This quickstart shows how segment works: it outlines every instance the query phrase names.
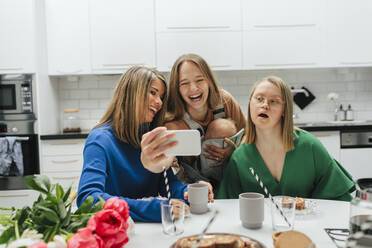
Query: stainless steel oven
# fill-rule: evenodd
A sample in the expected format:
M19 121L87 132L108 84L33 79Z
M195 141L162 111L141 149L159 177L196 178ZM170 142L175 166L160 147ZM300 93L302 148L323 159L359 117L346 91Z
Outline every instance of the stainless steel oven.
M25 74L17 75L0 75L0 114L24 114L33 112L32 107L32 75Z
M35 117L32 106L32 75L0 75L0 137L2 141L7 140L6 144L10 144L9 140L16 141L19 152L21 149L22 159L18 154L16 159L9 160L7 156L6 167L2 168L0 176L0 190L7 190L26 189L24 182L24 176L30 176L40 173L39 162L39 155L38 136L34 129ZM10 149L5 149L0 155L4 155ZM23 161L23 167L19 167L19 161ZM20 172L19 168L22 168L23 174ZM21 148L19 151L19 143Z
M36 174L40 174L39 161L39 154L38 135L34 131L34 122L35 120L30 117L28 120L24 119L14 119L16 118L20 118L19 115L0 115L0 138L9 137L14 137L21 145L23 161L23 174L22 176L14 174L11 167L9 175L0 175L0 190L11 190L26 189L27 187L24 183L24 176L31 176Z

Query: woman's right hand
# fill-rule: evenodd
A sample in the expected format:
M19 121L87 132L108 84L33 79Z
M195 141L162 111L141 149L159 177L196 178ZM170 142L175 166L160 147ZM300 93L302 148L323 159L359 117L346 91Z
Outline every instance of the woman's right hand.
M158 127L153 130L147 133L142 136L141 147L141 161L144 167L150 171L154 173L159 173L171 166L173 161L174 156L167 156L163 153L167 150L177 145L177 140L164 145L170 139L176 134L174 133L169 133L161 136L157 136L168 129L165 127Z

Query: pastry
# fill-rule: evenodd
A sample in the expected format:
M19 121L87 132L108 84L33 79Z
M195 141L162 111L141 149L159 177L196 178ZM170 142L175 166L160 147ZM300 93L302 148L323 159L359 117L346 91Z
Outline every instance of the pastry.
M305 200L304 199L300 197L296 197L295 199L296 203L296 209L298 210L302 210L306 208L305 204ZM285 208L290 208L291 206L291 202L288 197L283 197L282 202L282 207Z
M253 243L249 241L245 241L237 235L229 234L214 234L212 235L208 235L201 240L198 246L198 248L247 248L255 248L254 243ZM191 248L196 241L197 240L197 236L190 236L192 237L187 237L181 238L176 242L175 248Z
M274 248L290 248L294 247L299 248L308 248L310 247L315 248L315 244L313 244L310 238L304 234L300 232L291 230L293 231L279 232L277 232L272 235L273 238Z
M298 210L302 210L306 208L305 205L305 200L303 198L297 197L296 198L296 209Z

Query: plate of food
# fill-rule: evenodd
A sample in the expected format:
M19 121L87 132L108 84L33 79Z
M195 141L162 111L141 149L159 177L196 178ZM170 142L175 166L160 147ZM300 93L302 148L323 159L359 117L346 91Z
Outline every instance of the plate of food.
M305 198L296 197L296 207L295 214L298 216L302 216L312 214L316 214L317 210L317 206L316 201L315 201L311 199L303 199Z
M229 233L208 233L203 236L198 247L208 248L210 247L243 248L267 248L264 244L254 239L247 236ZM193 235L179 238L176 242L171 245L171 248L192 248L198 237L198 233L197 235Z

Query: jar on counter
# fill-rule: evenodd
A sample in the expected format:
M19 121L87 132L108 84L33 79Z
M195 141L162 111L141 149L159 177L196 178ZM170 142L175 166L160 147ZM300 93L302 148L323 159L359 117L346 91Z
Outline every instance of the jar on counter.
M80 124L80 120L79 116L78 109L74 108L75 109L64 109L63 122L63 133L70 133L81 132Z

